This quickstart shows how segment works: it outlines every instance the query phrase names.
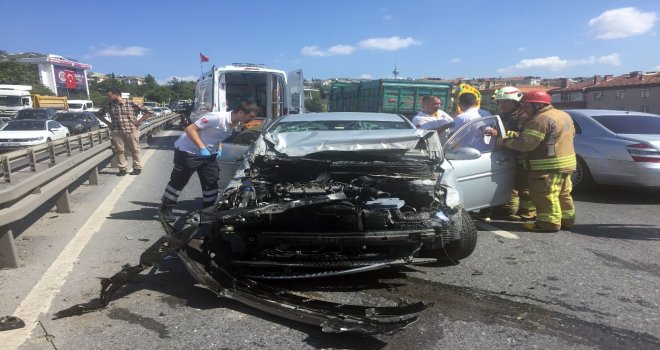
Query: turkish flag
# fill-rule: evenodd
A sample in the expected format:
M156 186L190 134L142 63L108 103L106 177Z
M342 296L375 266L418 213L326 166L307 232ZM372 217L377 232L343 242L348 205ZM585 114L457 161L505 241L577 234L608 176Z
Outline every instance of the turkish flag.
M200 62L208 62L209 60L209 58L200 52Z
M75 89L77 88L77 84L74 71L72 71L66 70L68 71L64 71L66 88L69 89Z

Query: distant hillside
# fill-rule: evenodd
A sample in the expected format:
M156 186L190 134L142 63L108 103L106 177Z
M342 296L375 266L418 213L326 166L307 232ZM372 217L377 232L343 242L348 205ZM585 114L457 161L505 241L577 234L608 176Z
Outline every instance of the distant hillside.
M4 50L0 50L0 61L4 61L12 59L16 60L24 58L43 57L47 56L47 54L40 53L36 52L12 53L8 53L8 52ZM78 60L70 58L64 57L68 60L78 62Z

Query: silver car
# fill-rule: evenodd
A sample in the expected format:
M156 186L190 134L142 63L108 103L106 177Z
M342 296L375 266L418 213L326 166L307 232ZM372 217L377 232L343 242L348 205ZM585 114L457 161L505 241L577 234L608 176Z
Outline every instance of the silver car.
M184 230L191 231L206 223L210 229L204 245L209 256L232 269L256 269L264 275L317 276L324 274L342 274L406 263L441 260L454 262L469 256L476 247L477 231L467 211L507 203L513 182L514 157L509 151L495 149L495 140L483 137L483 129L487 126L501 128L499 117L491 116L478 119L465 125L442 146L435 131L417 129L403 116L392 114L348 112L286 115L267 125L261 134L249 131L256 139L241 140L241 134L231 142L222 143L221 162L232 161L241 157L240 165L215 208L190 214L200 219L190 220ZM221 163L222 168L232 163Z
M577 158L577 169L572 177L574 191L586 190L596 184L635 186L654 188L660 188L660 116L646 113L613 110L581 109L565 110L573 119L576 130L576 136L574 142Z

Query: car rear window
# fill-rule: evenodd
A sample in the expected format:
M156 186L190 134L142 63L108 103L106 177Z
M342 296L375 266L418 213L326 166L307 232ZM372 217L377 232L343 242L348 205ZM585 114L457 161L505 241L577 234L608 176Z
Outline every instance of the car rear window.
M275 126L270 132L280 133L293 132L320 131L332 131L355 130L384 130L411 129L410 125L402 121L383 121L363 120L359 121L345 120L327 120L323 121L304 121L282 122Z
M30 130L44 130L46 121L26 120L24 121L11 121L1 130L6 131Z
M602 116L595 116L592 118L611 131L618 134L660 134L660 117L647 116L641 115L604 115Z
M37 111L33 110L20 110L17 114L16 118L19 119L47 119L48 117L47 113L46 112L41 110Z
M67 121L84 120L84 115L80 113L61 113L56 116L55 120L60 121Z

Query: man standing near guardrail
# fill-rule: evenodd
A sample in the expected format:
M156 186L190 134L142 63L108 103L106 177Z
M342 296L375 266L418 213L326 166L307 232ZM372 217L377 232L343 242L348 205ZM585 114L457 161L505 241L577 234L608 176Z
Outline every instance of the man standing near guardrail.
M107 104L101 107L97 113L97 117L108 125L111 131L111 141L117 157L117 162L119 169L117 176L125 176L127 173L127 161L125 153L127 147L132 154L132 170L131 175L140 175L142 168L140 142L140 136L139 123L137 116L141 111L146 117L152 115L149 110L130 101L122 99L120 89L111 88L106 91ZM106 118L106 113L111 114L110 122Z

